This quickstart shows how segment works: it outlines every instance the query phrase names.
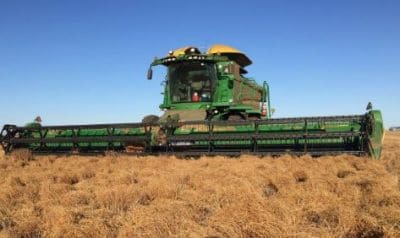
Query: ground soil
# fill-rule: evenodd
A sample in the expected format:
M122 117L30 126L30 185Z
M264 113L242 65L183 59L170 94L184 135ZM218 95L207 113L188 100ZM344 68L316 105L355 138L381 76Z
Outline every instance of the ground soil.
M245 155L235 159L222 157L179 160L174 157L139 157L110 155L93 157L73 156L31 156L25 151L11 155L0 154L0 237L217 237L400 237L400 133L386 133L381 161L344 155L334 157L326 156L317 159L305 156L299 158L287 156L276 158L261 158Z

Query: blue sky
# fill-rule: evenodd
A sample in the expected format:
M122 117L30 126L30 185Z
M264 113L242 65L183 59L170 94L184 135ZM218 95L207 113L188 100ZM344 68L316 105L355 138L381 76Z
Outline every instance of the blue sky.
M375 108L382 109L386 127L400 124L400 1L332 1L210 1L104 1L94 0L70 1L38 0L34 1L0 0L0 99L2 106L0 113L0 124L11 123L22 125L40 114L45 124L61 124L139 121L146 114L160 114L158 107L162 100L160 83L164 73L163 67L156 69L153 81L146 80L146 71L154 56L163 56L171 49L189 45L197 46L204 50L215 42L231 45L245 52L254 62L248 67L249 75L261 83L265 80L270 84L272 105L276 110L275 117L352 114L364 114L367 103L371 101Z

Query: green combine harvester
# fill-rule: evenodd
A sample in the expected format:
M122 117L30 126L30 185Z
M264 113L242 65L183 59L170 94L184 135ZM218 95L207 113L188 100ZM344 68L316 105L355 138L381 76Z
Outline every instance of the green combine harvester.
M243 53L231 47L223 45L215 45L202 54L196 47L185 47L169 52L167 56L153 61L148 72L148 79L152 79L152 67L162 65L167 67L163 101L160 107L164 112L160 117L152 115L147 116L139 123L76 125L42 126L39 120L26 126L4 125L1 133L0 142L6 154L19 148L29 149L35 153L102 153L108 151L124 152L147 155L171 154L185 156L212 155L223 155L234 156L242 154L271 155L289 154L298 155L309 154L314 156L342 154L367 155L378 160L381 154L384 130L381 113L369 106L366 113L361 115L289 118L271 118L272 114L269 93L269 86L265 81L261 86L255 81L244 76L247 72L245 67L251 64L251 60Z

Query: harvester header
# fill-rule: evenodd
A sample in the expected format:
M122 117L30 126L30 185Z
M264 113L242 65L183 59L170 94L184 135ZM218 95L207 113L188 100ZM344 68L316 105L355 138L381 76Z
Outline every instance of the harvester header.
M102 153L109 150L139 154L209 155L238 155L242 154L271 155L289 154L296 155L309 154L315 156L346 153L357 155L365 155L378 159L382 149L382 140L384 131L381 113L370 105L365 113L357 115L284 118L272 118L269 85L265 81L261 84L251 78L245 76L247 72L245 67L252 63L248 56L235 48L224 45L214 45L204 52L193 46L184 47L170 51L166 56L152 61L146 78L152 79L152 67L163 66L167 69L164 82L163 101L159 107L163 112L162 116L151 115L144 117L142 122L134 123L52 126L43 126L39 120L22 127L9 124L4 126L1 132L0 142L6 153L21 148L27 148L36 153Z

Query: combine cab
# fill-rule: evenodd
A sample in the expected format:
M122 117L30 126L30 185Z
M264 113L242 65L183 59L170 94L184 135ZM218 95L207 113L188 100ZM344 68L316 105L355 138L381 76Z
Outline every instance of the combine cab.
M153 61L148 72L148 79L152 79L152 67L162 65L167 68L163 103L159 106L164 112L161 117L151 115L144 118L141 123L52 126L42 126L40 122L32 123L24 127L5 125L2 130L0 142L7 153L19 148L28 148L36 153L99 153L110 150L140 154L209 155L238 155L242 154L277 155L285 153L297 155L308 154L315 156L346 153L357 155L368 155L376 159L380 157L384 130L380 111L374 110L369 106L366 113L361 115L321 117L285 118L272 119L269 95L269 86L265 81L261 86L250 78L244 76L247 72L245 67L251 64L251 60L243 53L231 47L220 45L215 45L203 54L196 47L187 47L168 52L167 56Z

